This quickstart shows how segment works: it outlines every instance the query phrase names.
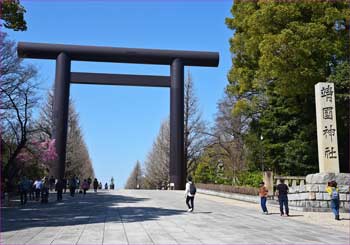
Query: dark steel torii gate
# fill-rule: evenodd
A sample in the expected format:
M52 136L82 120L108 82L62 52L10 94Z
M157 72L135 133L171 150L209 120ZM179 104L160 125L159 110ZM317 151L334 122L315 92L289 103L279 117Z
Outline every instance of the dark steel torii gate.
M145 49L88 46L20 42L17 49L19 57L24 58L51 59L56 60L56 71L54 91L54 112L53 110L54 130L53 135L56 140L56 150L58 157L55 171L55 178L63 178L65 171L67 129L69 98L70 83L112 85L146 86L163 87L170 87L170 164L169 168L170 182L174 184L175 189L184 189L185 185L186 171L186 165L184 161L184 66L198 66L217 67L219 62L219 53L215 52L206 52L171 50ZM71 60L80 61L87 61L148 64L170 65L170 76L153 76L114 74L85 73L71 72Z

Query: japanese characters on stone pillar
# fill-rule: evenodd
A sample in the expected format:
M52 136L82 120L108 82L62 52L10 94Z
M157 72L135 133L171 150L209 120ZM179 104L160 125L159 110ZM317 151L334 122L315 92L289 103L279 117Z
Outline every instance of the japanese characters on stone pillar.
M317 83L315 86L316 112L317 130L318 147L319 171L321 173L339 173L339 160L338 149L337 136L336 117L335 104L334 83Z

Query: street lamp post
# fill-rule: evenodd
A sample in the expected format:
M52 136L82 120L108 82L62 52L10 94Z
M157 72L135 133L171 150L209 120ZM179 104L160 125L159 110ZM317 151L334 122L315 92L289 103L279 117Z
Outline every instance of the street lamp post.
M264 165L263 158L264 158L263 151L263 142L262 144L263 139L264 139L262 135L260 136L261 144L261 168L263 173L264 169Z

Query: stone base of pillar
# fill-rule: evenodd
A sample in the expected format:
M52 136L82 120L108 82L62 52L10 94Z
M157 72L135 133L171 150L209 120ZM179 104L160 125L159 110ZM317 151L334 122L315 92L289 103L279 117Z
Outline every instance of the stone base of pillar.
M330 212L330 197L326 190L328 182L335 181L337 182L337 186L339 190L340 204L340 210L347 212L349 211L350 197L350 173L318 173L314 174L306 175L306 186L291 186L288 196L290 206L300 207L305 211L316 211L321 212L323 211Z
M338 187L341 185L345 185L350 186L350 173L318 173L314 174L310 174L306 176L306 183L309 184L323 184L327 185L328 182L332 181L336 181L338 185Z

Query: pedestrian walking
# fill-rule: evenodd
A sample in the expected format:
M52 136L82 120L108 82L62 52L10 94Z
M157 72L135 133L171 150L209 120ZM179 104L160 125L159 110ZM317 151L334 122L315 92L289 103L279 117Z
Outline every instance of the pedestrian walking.
M33 180L29 179L28 182L29 180L29 185L28 194L29 200L34 200L34 196L35 190L33 185L33 183L34 185Z
M89 177L87 180L89 187L89 189L92 182L92 179Z
M102 189L102 183L100 181L98 188L98 189Z
M268 213L268 211L266 205L268 193L268 191L266 187L264 182L261 182L259 188L259 194L261 205L261 206L263 213L267 215Z
M335 216L335 220L340 220L339 211L339 205L340 201L339 194L339 190L337 187L337 182L335 181L331 181L327 187L326 190L329 195L330 195L331 203L331 209Z
M106 181L105 186L105 190L108 190L108 183Z
M50 191L53 191L55 186L55 179L52 175L49 180L49 187Z
M38 179L34 182L33 186L34 186L35 193L35 197L36 201L39 201L42 187L42 183L43 184L41 179L40 178L36 178Z
M77 183L76 181L77 179L74 175L73 179L72 177L69 183L69 186L70 194L73 198L74 197L76 188L77 187Z
M284 180L281 180L281 183L277 185L276 190L277 188L279 204L280 208L280 215L283 216L284 214L283 207L283 205L285 209L285 213L288 217L289 215L288 198L288 193L289 189L287 185L284 182Z
M23 176L21 180L19 185L19 189L20 195L21 205L25 205L27 202L27 194L29 190L30 186L30 183L26 176Z
M76 189L79 193L79 191L80 187L79 189L81 182L80 184L80 180L76 175L75 180L76 185Z
M48 203L49 191L50 186L50 182L48 178L49 177L45 177L43 180L42 184L41 195L41 203Z
M63 179L59 179L56 184L55 187L55 188L57 192L57 201L59 201L57 202L62 201L63 197L62 195L64 187L64 181Z
M65 177L63 180L63 192L66 193L67 187L67 180Z
M94 193L95 192L96 194L99 184L97 178L95 178L93 182Z
M193 212L194 208L194 199L196 192L196 188L193 182L192 183L192 178L190 175L186 184L185 195L186 199L186 203L189 209L188 208L188 212Z
M81 187L83 191L84 197L86 194L86 192L89 188L89 184L87 180L85 178L84 180Z

